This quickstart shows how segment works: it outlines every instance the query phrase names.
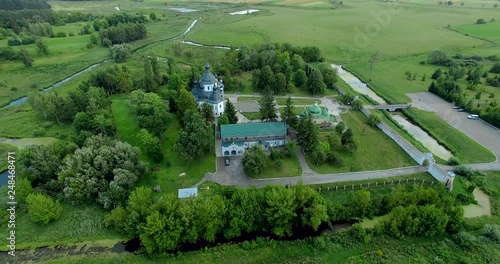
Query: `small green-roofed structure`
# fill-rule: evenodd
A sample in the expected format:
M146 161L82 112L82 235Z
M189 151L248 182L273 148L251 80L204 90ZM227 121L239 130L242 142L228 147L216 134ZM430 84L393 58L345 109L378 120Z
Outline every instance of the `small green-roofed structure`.
M221 138L242 137L272 136L277 135L281 136L286 134L286 128L285 123L281 122L263 122L261 123L247 123L233 124L221 125Z

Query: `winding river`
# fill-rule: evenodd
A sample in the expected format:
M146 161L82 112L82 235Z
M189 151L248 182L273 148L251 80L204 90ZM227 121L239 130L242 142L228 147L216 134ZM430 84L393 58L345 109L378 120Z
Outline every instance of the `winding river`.
M98 66L103 63L108 61L109 60L105 60L104 62L91 65L83 70L76 73L58 82L53 85L43 89L42 91L48 91L58 87L63 84L84 73ZM11 101L8 105L4 106L6 107L14 105L18 105L26 101L29 97L25 96L13 101Z
M348 84L351 88L357 92L368 96L379 103L380 104L387 104L387 103L384 99L379 96L372 90L368 87L366 83L362 82L361 80L351 73L345 70L341 65L331 64L332 68L337 70L339 77Z

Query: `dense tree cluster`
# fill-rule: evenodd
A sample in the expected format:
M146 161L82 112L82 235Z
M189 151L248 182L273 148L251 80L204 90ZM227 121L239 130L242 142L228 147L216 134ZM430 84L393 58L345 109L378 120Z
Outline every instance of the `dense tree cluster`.
M49 9L52 7L44 0L2 0L0 3L0 10L14 10L33 9Z
M105 44L107 39L111 44L121 44L130 42L146 38L147 34L147 30L144 24L125 23L127 24L119 24L116 26L112 26L106 29L100 29L99 33L103 46Z
M103 18L95 18L93 21L93 27L95 31L99 31L102 29L106 29L110 27L115 27L121 24L133 23L136 24L141 24L146 22L146 18L142 15L138 14L137 15L131 14L124 12L119 12Z
M127 208L117 208L106 218L106 223L113 225L122 230L127 230L134 235L138 235L147 252L151 254L159 254L163 252L175 250L183 243L195 243L201 240L211 242L221 235L230 239L249 233L268 231L279 237L291 236L294 228L309 228L317 230L321 224L328 221L326 201L317 193L309 187L298 185L292 189L281 186L269 186L263 189L236 189L223 195L217 195L210 197L200 197L193 199L180 200L173 196L167 196L154 203L150 189L138 188L131 194ZM138 231L137 226L143 226Z
M366 190L351 192L344 200L328 200L310 188L300 184L291 188L280 186L271 186L261 189L250 188L246 189L223 187L214 195L180 200L173 196L165 196L155 202L151 189L143 187L137 188L130 196L128 203L125 207L116 207L106 218L105 223L133 236L139 237L147 252L154 255L176 250L183 244L197 243L201 241L212 242L221 236L230 239L250 234L268 232L278 237L291 236L295 230L304 229L317 230L323 224L327 224L333 221L344 221L387 214L391 213L387 219L375 228L373 232L384 233L395 237L420 235L427 236L459 232L462 225L463 209L455 204L452 196L441 185L434 188L415 186L397 187L390 192L372 193ZM352 235L366 233L365 230L353 228Z
M109 67L106 69L96 71L92 73L88 79L82 82L82 85L87 86L91 86L103 88L108 95L127 92L131 91L133 88L133 80L131 74L126 66L119 67L115 65L114 67Z
M457 72L459 66L453 66L454 69L442 74L437 69L434 75L439 77L431 83L428 89L431 92L438 95L447 101L452 102L472 113L475 113L480 115L482 119L495 126L500 127L500 107L495 99L488 103L475 103L473 99L466 99L466 91L457 81L463 77L461 70L459 75ZM466 89L475 91L478 90L478 85L480 82L480 76L483 76L482 71L478 71L475 69L471 69L467 75L467 79L469 79ZM487 84L494 86L498 80L498 76L492 77L486 79ZM481 98L482 90L479 90L475 97L476 100ZM490 98L494 97L494 94L490 94Z
M83 203L91 201L96 201L104 206L104 208L112 208L123 203L127 199L129 192L133 190L137 181L147 172L147 166L139 158L139 150L130 146L129 144L114 140L110 138L99 136L95 136L88 139L82 148L76 150L74 154L67 156L64 160L59 173L59 179L64 185L64 198L73 203Z
M26 176L32 186L38 190L54 196L61 192L62 188L62 184L58 180L57 174L63 159L66 155L71 154L78 148L75 144L69 144L66 142L60 141L49 145L36 145L23 149L20 156L20 162L22 170L22 174Z
M166 127L167 127L170 115L169 114L169 110L168 103L164 102L161 97L154 93L145 93L141 90L137 90L132 92L129 97L130 104L137 118L139 126L145 129L149 132L159 138Z
M174 148L182 159L189 161L193 161L203 157L207 154L213 151L214 145L214 133L213 126L205 122L198 109L191 109L184 112L183 127L179 133Z

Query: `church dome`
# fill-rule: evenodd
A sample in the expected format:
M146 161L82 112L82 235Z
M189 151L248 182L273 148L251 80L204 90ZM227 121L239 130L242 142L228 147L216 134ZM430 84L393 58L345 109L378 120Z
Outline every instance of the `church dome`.
M321 113L321 109L318 105L316 101L314 105L315 106L310 107L309 110L312 114L320 115L319 114Z

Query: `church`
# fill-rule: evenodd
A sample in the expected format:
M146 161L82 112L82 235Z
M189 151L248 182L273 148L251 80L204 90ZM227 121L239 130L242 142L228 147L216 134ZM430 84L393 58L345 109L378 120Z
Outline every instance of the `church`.
M210 65L206 64L205 68L205 72L202 77L199 81L195 81L192 91L191 91L197 102L200 107L205 101L213 107L214 115L217 117L223 114L225 105L224 96L224 86L222 80L218 80L210 71Z

